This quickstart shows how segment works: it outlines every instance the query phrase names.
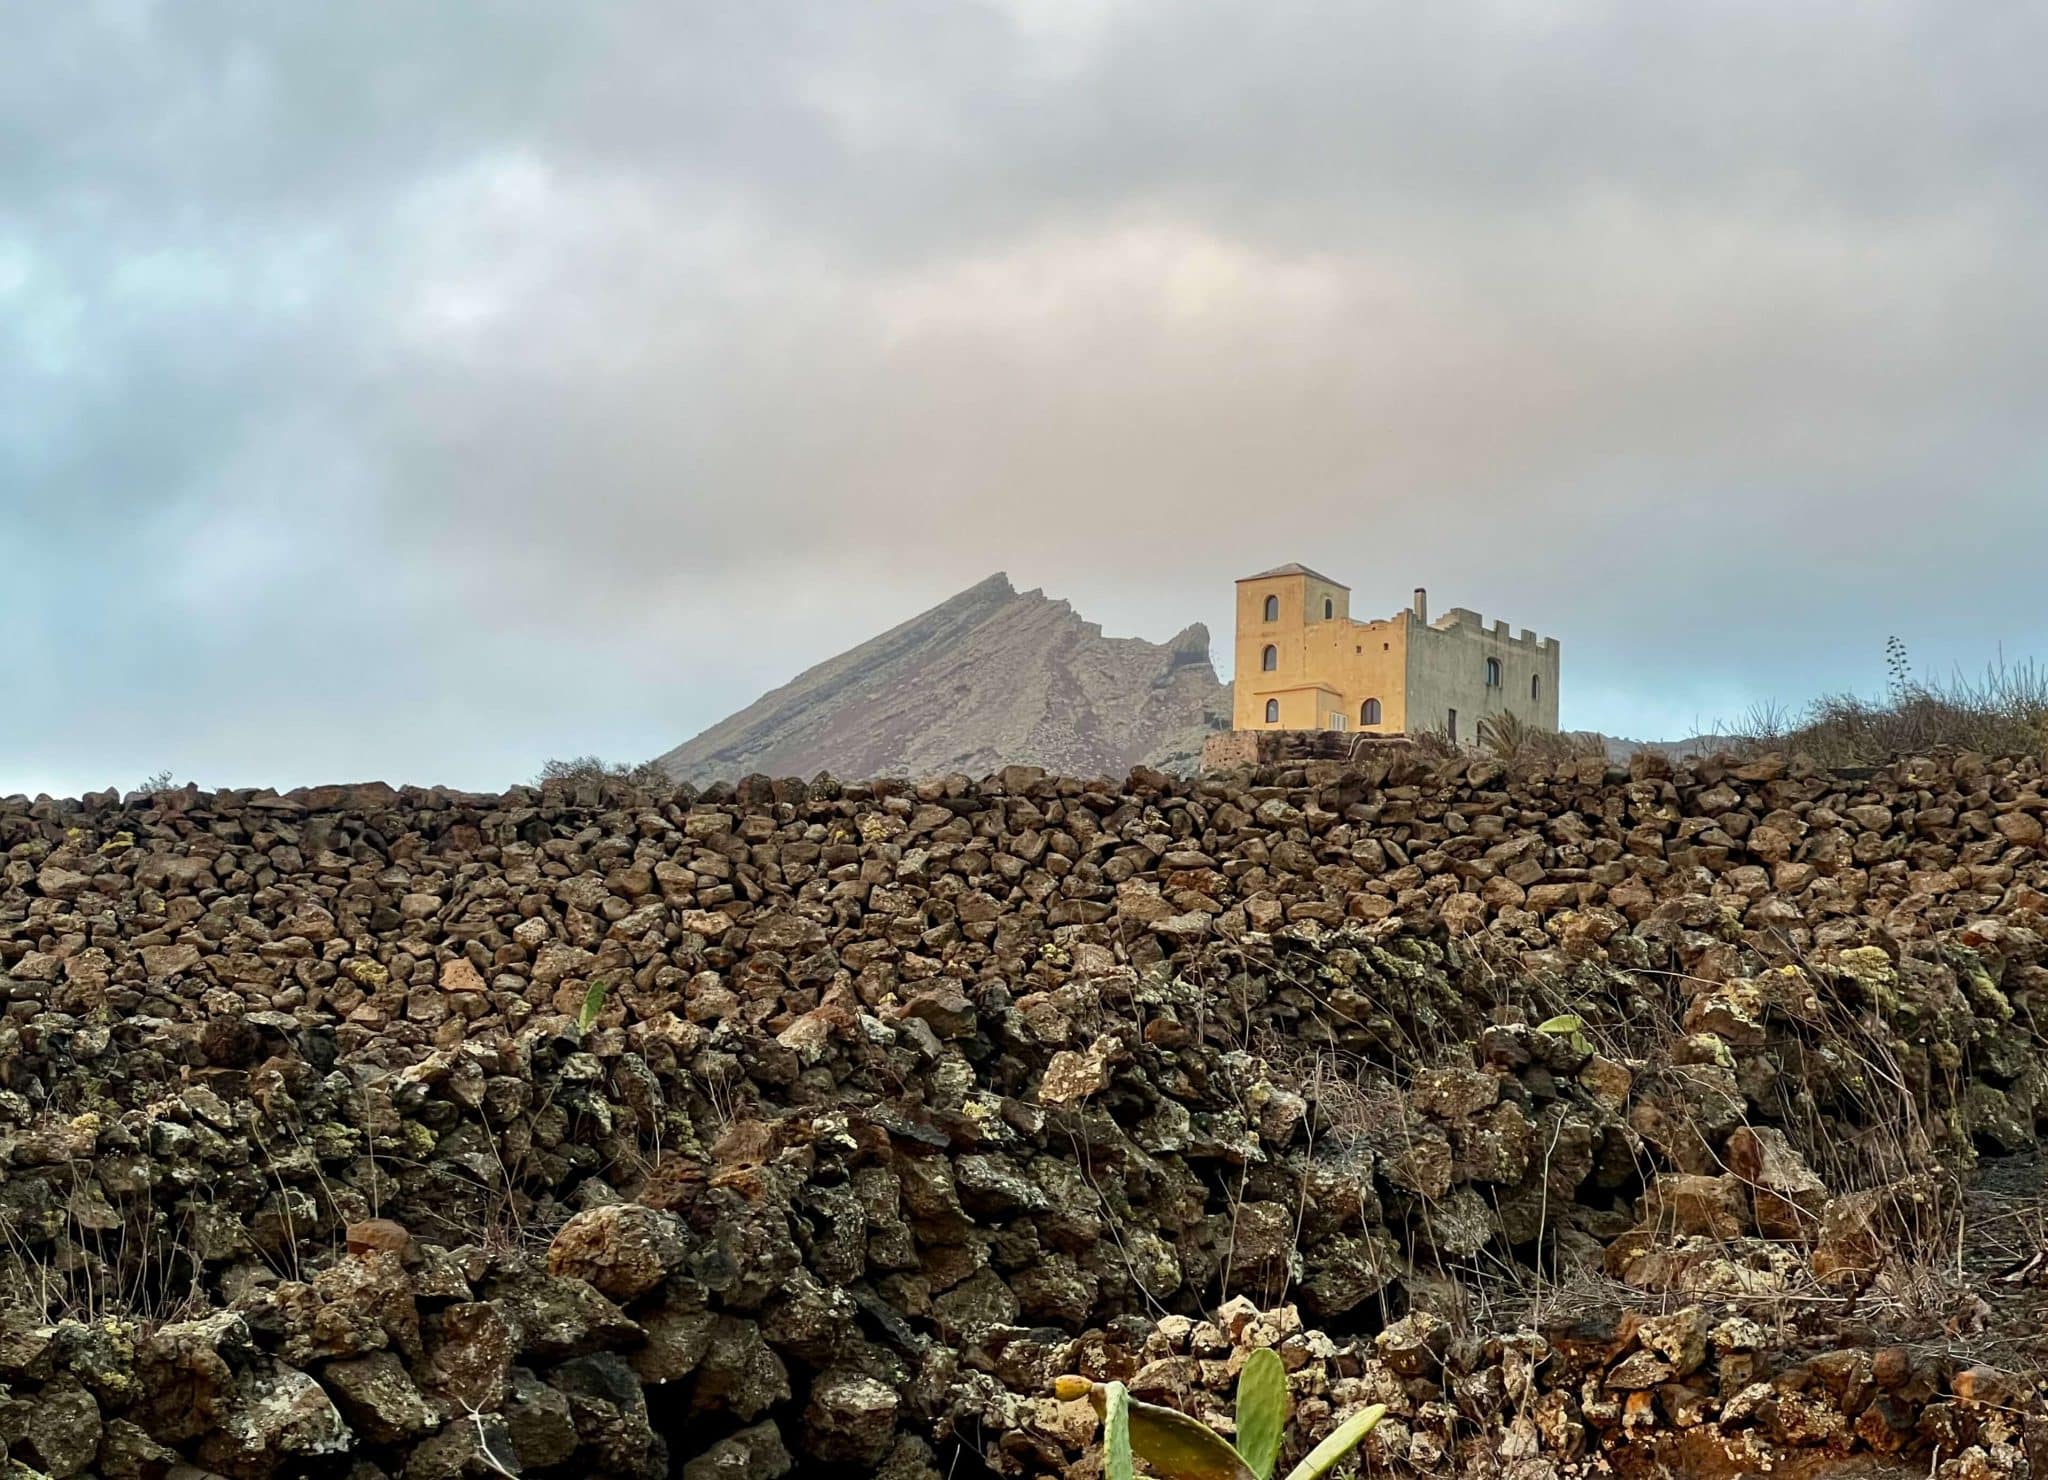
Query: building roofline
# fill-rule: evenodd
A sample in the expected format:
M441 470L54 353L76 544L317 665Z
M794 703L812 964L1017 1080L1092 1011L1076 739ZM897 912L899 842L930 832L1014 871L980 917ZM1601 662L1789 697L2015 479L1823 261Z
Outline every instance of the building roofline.
M1253 581L1280 577L1307 576L1347 591L1351 589L1343 583L1298 563L1291 562L1274 568L1237 579L1237 585Z

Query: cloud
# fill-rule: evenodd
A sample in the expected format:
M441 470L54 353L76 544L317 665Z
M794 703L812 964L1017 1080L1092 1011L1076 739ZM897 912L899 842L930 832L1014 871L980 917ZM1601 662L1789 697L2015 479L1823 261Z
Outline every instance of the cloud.
M365 775L497 785L558 751L658 752L796 672L1001 567L1119 630L1161 637L1198 618L1227 634L1231 577L1294 557L1350 578L1361 610L1393 609L1411 585L1564 638L1569 723L1672 733L1749 701L1875 681L1887 632L1931 666L2047 647L2030 553L2048 536L2046 117L2032 70L2048 21L2022 8L1883 2L1846 16L1768 6L1379 7L1306 3L704 4L274 7L231 0L40 7L0 60L0 447L0 693L1 788L125 784L159 766L242 784Z

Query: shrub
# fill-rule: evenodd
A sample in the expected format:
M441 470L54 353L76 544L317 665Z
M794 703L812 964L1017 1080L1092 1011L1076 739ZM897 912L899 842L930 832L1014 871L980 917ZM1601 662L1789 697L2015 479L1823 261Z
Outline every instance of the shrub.
M669 790L674 784L669 774L653 761L630 764L607 762L594 754L566 759L551 759L545 762L535 778L535 785L556 781L607 780L626 783L646 789Z
M1746 754L1777 750L1800 753L1828 767L1886 764L1900 755L1946 747L1992 755L2041 755L2048 747L2048 669L2031 660L2011 664L1999 658L1974 680L1958 672L1947 680L1914 678L1904 644L1894 636L1886 642L1887 686L1883 698L1868 698L1847 692L1818 697L1796 721L1778 705L1756 705L1732 733L1737 750Z
M1504 764L1551 763L1593 756L1605 758L1608 749L1601 735L1583 732L1552 732L1531 725L1510 711L1479 719L1476 731L1476 741L1479 748Z

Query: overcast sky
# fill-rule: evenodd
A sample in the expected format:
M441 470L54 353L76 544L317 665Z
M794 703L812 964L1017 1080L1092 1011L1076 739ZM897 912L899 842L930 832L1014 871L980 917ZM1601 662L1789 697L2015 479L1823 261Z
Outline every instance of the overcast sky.
M1756 700L1880 685L1888 633L1931 670L2048 650L2048 87L2048 9L2020 2L1400 5L1111 0L503 3L70 0L13 7L0 57L0 792L128 786L162 766L214 786L365 778L501 786L575 751L638 759L667 748L804 668L1000 569L1123 633L1158 639L1206 620L1227 677L1231 578L1295 558L1351 582L1362 615L1394 610L1412 587L1562 638L1564 722L1637 736L1687 734Z

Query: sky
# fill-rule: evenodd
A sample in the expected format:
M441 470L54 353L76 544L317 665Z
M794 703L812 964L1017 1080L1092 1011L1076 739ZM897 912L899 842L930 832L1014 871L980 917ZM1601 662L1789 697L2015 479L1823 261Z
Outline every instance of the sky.
M131 786L162 768L213 787L365 779L501 788L557 755L652 756L816 663L1002 569L1124 636L1209 624L1227 678L1232 578L1294 559L1349 581L1361 616L1395 611L1411 589L1561 638L1563 723L1635 737L1688 735L1764 701L1881 687L1888 634L1928 673L2048 652L2048 88L2048 8L2015 2L1332 4L1193 0L628 0L280 5L273 0L73 0L15 7L0 56L0 794Z

